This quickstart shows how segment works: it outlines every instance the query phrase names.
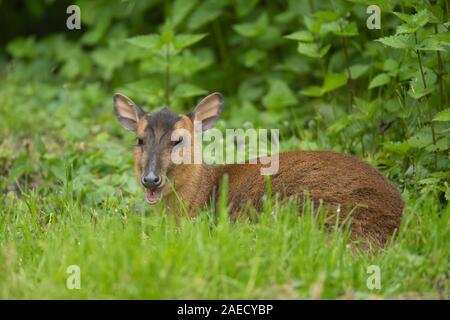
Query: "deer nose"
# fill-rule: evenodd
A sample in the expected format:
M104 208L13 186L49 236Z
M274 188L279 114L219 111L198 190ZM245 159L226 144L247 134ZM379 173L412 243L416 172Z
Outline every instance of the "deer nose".
M156 175L154 172L150 172L146 175L142 176L141 181L142 185L147 188L156 188L160 186L162 181L162 179L160 175Z

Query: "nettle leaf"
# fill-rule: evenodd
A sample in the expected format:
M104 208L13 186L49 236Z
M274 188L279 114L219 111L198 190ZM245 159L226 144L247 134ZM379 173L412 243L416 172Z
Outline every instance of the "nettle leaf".
M318 34L321 32L322 20L320 19L314 19L310 17L306 16L304 16L304 21L305 25L310 32L314 34Z
M198 96L206 94L207 92L206 90L199 87L193 84L187 83L182 83L178 85L177 86L174 91L174 96L181 98L185 98Z
M360 119L364 120L367 120L372 119L380 105L380 101L379 100L367 101L363 99L354 96L355 104L361 112L361 114L356 116Z
M398 71L398 77L400 81L404 81L412 79L415 75L417 71L417 67L415 62L415 64L407 63L405 63L401 65Z
M447 137L445 137L438 140L437 140L435 144L432 144L426 147L425 150L429 152L437 152L444 151L448 150L448 141Z
M336 35L344 37L351 37L355 36L359 34L356 22L352 22L348 23L348 21L344 20L345 21L344 23L340 25L338 23L338 29L334 29L333 32Z
M431 131L429 126L425 126L417 133L408 139L407 138L407 143L412 147L421 149L426 147L432 144L433 142Z
M197 4L197 0L192 0L187 2L184 0L175 0L173 4L171 10L171 19L174 27L175 27L180 24L193 9Z
M321 97L326 93L334 90L347 84L347 75L344 73L337 73L335 74L328 74L325 79L322 87L314 86L310 86L301 91L302 94L306 96L317 97Z
M199 28L208 23L214 20L221 15L223 7L226 5L226 2L221 0L207 0L201 2L201 3L189 18L187 22L187 26L190 30L194 30Z
M352 65L350 68L352 79L357 79L367 72L369 70L370 66L369 65L355 64L357 65Z
M429 36L429 38L436 39L441 45L450 46L450 33L437 33L439 34L434 34Z
M243 17L249 14L254 8L257 4L259 0L236 0L235 3L235 9L238 16L242 18ZM184 1L186 0L182 0Z
M387 152L389 152L402 155L407 155L412 148L412 147L409 143L405 142L392 142L390 141L383 144L383 149Z
M435 85L437 78L436 74L431 70L425 67L424 74L426 86L424 84L420 70L416 72L415 76L411 79L410 83L410 87L408 91L408 95L415 99L419 99L424 96L429 94L435 90Z
M430 37L422 41L414 47L415 50L424 51L445 51L445 50L442 46L440 41L435 38L432 38Z
M176 49L183 49L192 45L198 42L204 38L208 34L178 34L180 35L176 35L174 41L174 45Z
M297 51L301 54L305 55L312 58L321 58L325 56L331 47L329 44L321 48L320 47L317 43L311 43L299 42L298 44Z
M324 10L322 11L318 11L312 14L314 16L325 21L333 21L337 19L338 17L336 13L337 12Z
M126 39L127 42L138 47L146 49L160 49L163 45L163 43L159 34L151 34L147 35L141 35Z
M385 85L389 83L391 78L387 73L381 73L374 77L370 83L368 88L370 89L378 87Z
M380 38L375 40L387 46L399 49L410 49L414 48L415 44L414 40L410 34L406 34L404 35L396 35Z
M412 24L413 22L413 15L406 14L398 12L393 12L394 16L395 15L403 21L409 24Z
M254 22L250 23L246 23L238 24L234 25L233 28L237 33L244 37L253 38L251 37L256 37L262 34L266 29L268 25L268 18L267 13L264 12L264 13L260 15L258 19Z
M347 75L344 73L339 73L337 74L327 74L324 82L323 89L326 92L332 91L347 84Z
M266 52L256 49L252 49L248 51L247 51L244 56L244 65L249 68L254 67L259 61L265 57L266 57Z
M390 76L394 76L395 77L398 71L399 66L398 61L390 58L384 61L383 70L387 72Z
M339 21L334 21L330 22L326 22L321 24L320 35L323 36L329 33L331 33L335 34L341 30L341 25L337 22Z
M284 108L284 107L296 105L298 102L297 98L292 91L288 85L283 81L276 79L270 81L269 86L269 90L267 94L263 97L262 101L264 105L270 110L280 110Z
M133 92L134 92L147 95L149 98L157 100L157 99L163 92L163 90L160 79L154 78L150 78L152 79L145 79L136 81L129 83L126 84L126 88Z
M328 127L327 132L328 135L333 135L337 134L343 130L344 129L348 127L352 124L354 120L352 115L348 115L343 117L342 117Z
M410 34L415 32L420 28L419 26L415 26L408 24L402 24L396 28L396 34Z
M112 18L110 12L102 12L99 16L95 18L95 24L90 27L87 32L82 35L81 41L83 44L90 45L95 45L99 43L99 42L104 36L110 26Z
M432 19L435 18L433 14L427 10L425 9L424 9L415 14L411 15L406 14L397 12L394 12L395 15L412 27L417 28L423 27L425 25Z
M426 25L428 22L437 23L439 22L439 19L431 12L426 9L424 9L413 15L411 15L400 13L393 13L399 18L406 22L405 24L398 26L396 30L396 34L410 34L415 32Z
M174 41L175 35L173 30L168 28L166 28L160 33L161 41L165 44L172 44Z
M26 38L21 38L19 37L13 40L9 43L8 42L7 49L8 53L9 53L15 57L20 58L31 58L35 57L38 53L36 42L34 37L31 36Z
M313 97L321 97L324 93L322 87L316 86L309 86L301 91L302 94L306 96Z
M292 40L300 41L305 42L312 42L314 41L314 37L312 33L310 31L304 30L300 30L302 31L298 31L285 36L284 37L284 38Z
M448 108L436 114L434 118L433 117L433 121L437 121L448 122L450 121L450 108Z

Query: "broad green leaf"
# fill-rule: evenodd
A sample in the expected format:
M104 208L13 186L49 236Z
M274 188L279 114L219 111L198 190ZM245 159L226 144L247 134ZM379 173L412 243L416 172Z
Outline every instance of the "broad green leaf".
M340 87L345 85L347 82L347 78L346 74L342 73L338 74L328 74L325 79L323 84L322 87L314 86L310 86L301 91L302 94L306 96L316 97L320 97L324 94L328 92L332 91Z
M321 30L321 27L322 23L320 19L314 19L307 16L305 16L303 17L305 25L310 32L314 34L319 34Z
M150 79L146 79L140 80L126 84L126 88L134 92L142 94L146 93L145 94L151 97L158 97L162 92L162 84L160 80L161 79L152 78Z
M206 0L201 2L201 3L192 14L189 18L187 23L187 27L191 30L195 30L212 21L216 19L222 12L223 7L226 5L226 2L222 0Z
M343 117L342 117L328 127L327 132L328 135L332 135L336 134L340 132L344 129L350 125L351 125L354 120L352 115L348 115Z
M379 74L373 78L369 85L369 89L375 88L378 87L385 85L389 83L391 78L390 77L389 75L385 73L380 73L382 74Z
M433 71L427 68L424 69L425 84L424 84L421 72L417 71L415 76L411 79L410 83L410 87L408 91L408 94L415 99L419 99L424 96L429 94L435 90L435 86L434 85L436 81L437 77Z
M127 42L133 45L146 49L154 49L161 48L163 44L162 43L161 38L159 34L151 34L147 35L141 35L126 39Z
M389 72L393 74L396 74L399 66L398 61L394 59L389 58L384 62L383 69L384 71Z
M352 79L357 79L367 72L369 70L370 66L369 65L355 64L357 65L352 65L350 68Z
M174 41L175 35L173 30L170 27L166 28L161 32L160 36L162 43L166 45L168 44L172 44Z
M425 148L426 151L433 152L439 152L448 150L448 139L449 138L445 137L438 140L437 140L435 144L431 144Z
M415 32L421 27L417 26L413 26L409 24L402 24L396 28L396 34L410 34Z
M373 118L374 115L378 108L379 108L380 104L379 100L366 101L366 100L356 97L354 97L355 104L361 112L361 116L358 116L359 119L364 119L368 120Z
M418 43L420 44L415 45L415 50L424 51L445 51L444 47L442 47L441 42L434 38L428 38Z
M432 13L425 9L424 9L415 14L411 15L405 14L404 13L394 12L395 15L402 20L407 24L412 26L415 27L422 27L427 24L429 20L433 18L433 17Z
M12 55L15 57L20 58L30 58L34 57L37 53L37 46L35 42L35 38L31 36L32 37L23 38L19 37L11 41L7 46L7 51Z
M15 159L10 169L9 168L7 184L9 185L11 184L20 178L20 176L24 175L32 171L33 170L32 163L25 153L22 153L19 157Z
M450 46L450 33L437 33L439 34L434 34L429 36L429 38L436 39L442 45Z
M207 91L195 85L187 83L180 83L175 89L173 94L177 97L184 98L193 97L203 95L207 93Z
M84 33L81 39L81 42L86 45L95 45L99 43L104 36L108 30L110 26L112 18L110 12L106 12L99 15L95 20L95 24Z
M262 101L265 107L271 110L280 110L286 107L296 105L298 101L296 97L292 91L287 84L283 81L276 79L270 81L269 86L269 90L267 94L263 97Z
M256 49L252 49L248 51L247 51L244 56L244 62L245 66L250 68L255 66L259 61L265 57L266 57L266 52L261 50Z
M334 21L330 22L325 22L321 24L320 35L322 37L328 34L329 33L337 34L341 29L340 23L339 25L338 21Z
M358 30L356 22L352 22L348 23L349 22L345 21L344 25L338 25L338 29L336 29L332 32L335 34L339 36L346 37L352 37L358 35Z
M327 74L324 82L323 87L324 92L327 92L332 91L342 86L346 85L347 81L347 77L345 73L341 73L337 74Z
M436 22L439 20L429 11L425 9L413 15L411 15L395 12L393 13L396 15L406 23L399 26L396 31L397 34L408 34L413 33L425 26L428 22L432 21Z
M324 93L322 87L316 86L309 86L301 91L302 94L306 96L315 97L321 97Z
M235 7L234 5L237 15L241 18L249 14L254 8L257 4L259 0L236 0L235 3ZM187 0L182 0L185 1Z
M320 58L324 57L328 52L331 47L331 45L329 44L324 46L320 49L319 54L320 54Z
M336 13L337 12L331 11L316 11L318 12L314 12L313 15L314 16L325 21L333 21L337 19L338 17Z
M411 144L410 144L407 142L394 142L390 141L383 144L383 149L388 152L394 153L402 155L407 155L410 151L412 148Z
M312 58L321 58L326 55L326 54L329 50L332 47L329 44L321 48L319 46L317 43L311 43L299 42L298 44L297 51L301 54L305 55Z
M192 0L188 1L184 0L176 0L173 4L171 11L171 15L170 15L172 20L173 26L174 27L178 26L186 17L192 10L197 4L198 0Z
M426 147L432 144L433 142L432 133L431 135L431 130L428 125L427 127L422 128L422 129L407 140L407 144L408 142L412 147L421 149Z
M411 15L398 12L393 12L393 14L397 16L399 18L406 23L411 24L413 23L413 16Z
M433 117L433 121L437 121L448 122L450 121L450 108L448 108L436 114L434 118Z
M302 31L298 31L285 36L284 37L284 38L292 40L307 42L312 42L314 41L314 37L312 33L310 31L304 30L300 30Z

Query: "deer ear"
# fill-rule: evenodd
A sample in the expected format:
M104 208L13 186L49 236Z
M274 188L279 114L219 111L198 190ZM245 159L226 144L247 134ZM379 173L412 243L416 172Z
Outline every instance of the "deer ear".
M136 132L138 125L139 118L145 115L145 112L130 99L124 95L118 93L115 94L113 99L114 101L114 108L115 114L118 120L124 128L131 131Z
M198 104L193 111L188 114L192 121L200 121L202 124L202 130L205 131L213 127L219 118L222 111L222 105L223 99L221 94L216 92L209 95L202 99Z

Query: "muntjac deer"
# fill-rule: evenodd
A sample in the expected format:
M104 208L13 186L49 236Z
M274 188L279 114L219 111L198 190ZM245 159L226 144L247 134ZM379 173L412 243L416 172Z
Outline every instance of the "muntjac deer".
M120 94L114 94L114 107L116 116L123 127L135 133L137 140L135 151L135 169L138 180L145 190L147 202L152 205L163 199L168 207L176 211L178 198L182 199L185 206L191 215L212 201L223 176L228 174L228 198L232 215L236 215L245 205L250 205L258 210L262 208L263 197L266 192L266 179L260 172L261 164L242 164L208 165L202 162L177 164L172 161L171 155L176 148L183 150L188 144L195 150L194 140L186 139L180 135L174 139L174 132L181 129L194 135L194 123L201 123L204 132L214 126L221 113L222 107L222 97L218 92L206 96L189 114L178 114L166 108L158 112L148 114L128 98ZM270 177L272 193L287 198L297 195L299 200L307 189L313 203L321 203L332 215L339 211L343 217L351 213L351 230L352 238L365 240L379 246L383 245L400 225L404 204L398 190L376 169L352 156L329 151L295 151L278 154L279 170Z

